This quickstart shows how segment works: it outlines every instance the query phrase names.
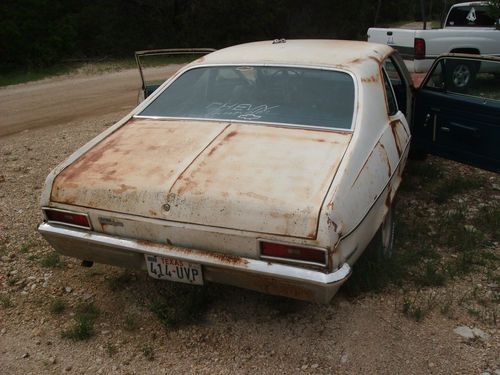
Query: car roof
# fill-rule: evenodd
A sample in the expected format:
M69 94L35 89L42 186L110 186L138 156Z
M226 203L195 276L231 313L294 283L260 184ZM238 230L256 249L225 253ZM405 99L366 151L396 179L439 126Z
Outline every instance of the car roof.
M365 62L379 63L389 54L393 51L391 47L385 45L358 41L334 40L282 40L254 42L238 45L222 49L204 56L189 65L194 65L247 64L252 65L265 64L294 65L335 68L340 68L353 71L358 69Z

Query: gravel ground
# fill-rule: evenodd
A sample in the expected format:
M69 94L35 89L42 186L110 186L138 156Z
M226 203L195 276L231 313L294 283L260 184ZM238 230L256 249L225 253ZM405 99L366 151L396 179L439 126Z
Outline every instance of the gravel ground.
M121 269L100 265L83 269L77 260L62 257L60 263L43 263L52 250L36 232L36 225L42 220L38 202L45 175L69 154L125 114L124 110L87 120L25 131L0 138L0 366L2 374L155 374L188 373L204 374L263 373L357 374L366 373L395 374L465 374L500 373L500 342L496 320L498 309L490 310L494 318L470 314L470 306L480 296L498 293L498 286L491 284L485 272L480 270L436 288L390 287L379 293L365 293L351 298L342 290L328 307L273 297L235 288L211 284L206 287L207 301L194 319L174 327L165 327L149 307L157 298L167 295L179 296L180 285L153 280L143 273L123 274ZM94 326L94 335L84 342L61 337L61 333L71 326L78 307L82 302L94 304L100 311ZM437 306L418 322L402 313L404 301L409 297ZM453 331L460 326L480 329L480 334L468 339ZM55 298L67 305L57 315L51 307ZM182 309L182 298L171 298L167 300L174 309ZM451 311L444 312L443 306L452 306ZM449 163L432 158L433 163ZM498 199L498 194L484 199Z

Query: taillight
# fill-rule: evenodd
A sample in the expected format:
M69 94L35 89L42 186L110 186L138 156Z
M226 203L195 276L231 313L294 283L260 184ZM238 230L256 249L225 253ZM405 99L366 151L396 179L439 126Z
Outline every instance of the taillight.
M260 242L261 250L261 257L266 258L273 258L287 260L287 261L326 266L327 264L327 253L325 249L292 246L287 244L280 243Z
M426 47L425 40L421 38L415 38L414 41L414 58L417 59L425 59L426 49Z
M69 211L64 210L43 208L46 217L48 222L63 224L86 229L91 229L89 218L86 214L77 213Z

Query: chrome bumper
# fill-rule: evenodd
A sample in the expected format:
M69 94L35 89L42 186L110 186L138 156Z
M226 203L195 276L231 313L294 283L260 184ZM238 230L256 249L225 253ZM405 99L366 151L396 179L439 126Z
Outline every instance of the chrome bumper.
M38 225L38 230L49 243L60 253L68 256L127 268L146 269L144 254L164 256L203 265L204 279L210 281L233 285L272 294L325 303L329 302L339 288L347 279L351 272L350 266L346 263L335 272L327 273L271 262L240 257L213 252L183 248L147 241L124 238L46 223Z

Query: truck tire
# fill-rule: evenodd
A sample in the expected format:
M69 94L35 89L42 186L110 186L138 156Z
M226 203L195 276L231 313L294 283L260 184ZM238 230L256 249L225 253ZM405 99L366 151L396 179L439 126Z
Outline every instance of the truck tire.
M451 90L450 91L462 93L467 92L475 80L477 72L479 69L479 63L473 63L464 61L456 60L448 60L446 68L447 72L446 83L447 89Z

